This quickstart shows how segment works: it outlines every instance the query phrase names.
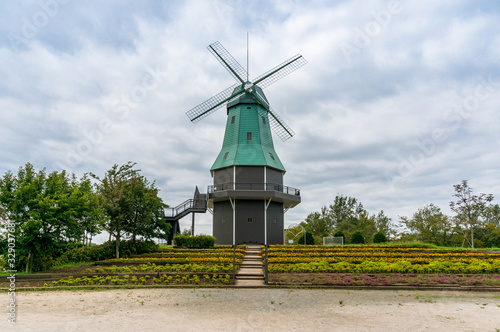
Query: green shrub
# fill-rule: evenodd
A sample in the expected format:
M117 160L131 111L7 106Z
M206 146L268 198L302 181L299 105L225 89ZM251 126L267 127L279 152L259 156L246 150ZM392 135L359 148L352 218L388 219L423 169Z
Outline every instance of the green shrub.
M116 254L115 249L116 241L109 241L99 245L87 247L88 246L72 249L67 251L57 260L56 265L62 265L73 262L87 262L96 261L114 258ZM127 241L121 241L120 246L120 257L126 258L132 255L137 255L152 252L158 250L158 245L152 241L134 241L131 240Z
M350 239L350 244L364 244L365 242L365 241L364 237L362 233L358 231L357 231L353 233Z
M176 246L180 247L197 248L201 248L214 247L216 238L212 236L202 234L202 235L193 236L179 235L175 235L174 239Z
M315 241L312 233L306 231L305 235L306 237L306 245L315 245ZM298 241L299 246L304 244L304 234L303 234Z
M341 237L343 238L343 242L344 244L346 243L345 239L345 235L343 231L338 231L334 233L333 236L336 237Z
M382 232L377 232L376 234L375 232L373 239L373 243L383 243L387 242L387 239L384 233Z

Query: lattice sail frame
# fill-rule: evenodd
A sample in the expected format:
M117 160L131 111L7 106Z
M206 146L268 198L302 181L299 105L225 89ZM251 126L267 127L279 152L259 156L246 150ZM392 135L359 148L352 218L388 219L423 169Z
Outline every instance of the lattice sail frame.
M208 46L208 49L231 75L238 82L231 86L185 113L191 121L195 123L211 114L229 102L247 92L252 94L268 112L271 116L269 117L271 127L278 137L283 141L287 140L294 135L293 131L276 112L272 109L264 96L260 95L253 86L258 84L261 89L265 88L293 72L308 62L300 55L296 55L256 78L253 83L245 81L248 75L246 71L222 45L219 41Z

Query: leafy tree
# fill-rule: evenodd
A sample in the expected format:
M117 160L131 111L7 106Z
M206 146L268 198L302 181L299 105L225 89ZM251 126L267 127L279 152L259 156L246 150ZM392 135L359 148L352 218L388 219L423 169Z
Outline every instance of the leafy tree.
M441 212L440 208L431 203L423 208L419 209L413 216L411 219L406 217L401 217L402 223L408 228L415 238L416 240L428 243L432 243L438 245L446 245L450 234L452 225L449 221L448 217Z
M315 236L320 238L325 237L329 235L333 229L332 221L331 216L329 209L325 206L323 206L320 212L314 212L308 215L305 221L301 223L305 230L311 233Z
M305 240L305 244L308 245L314 245L315 243L315 241L312 233L306 231L305 235L303 234L300 238L298 242L298 244L304 244L304 236L306 237Z
M92 173L92 177L98 180L97 190L100 196L100 201L104 212L107 218L105 225L106 230L115 238L116 252L116 258L120 258L120 241L128 236L132 237L133 241L138 236L142 236L148 239L155 237L167 237L170 225L164 223L163 214L163 208L167 206L162 202L161 198L157 196L158 190L155 185L139 174L139 170L134 169L135 163L130 162L119 167L116 163L111 169L107 171L103 179L101 179Z
M457 216L470 231L471 241L471 247L474 248L474 230L480 222L480 218L484 213L487 202L491 202L493 199L493 195L480 194L479 196L473 194L473 189L469 187L467 180L463 180L460 184L454 185L455 193L453 196L457 198L457 201L450 202L450 207L457 215ZM464 239L462 245L463 247L466 239L466 235L464 232Z
M360 231L357 231L353 233L350 239L350 244L363 244L365 243L365 239L363 235Z
M382 232L377 232L376 234L375 232L373 239L373 243L383 243L387 242L387 239L384 233Z
M393 232L392 227L391 218L385 215L384 211L382 209L377 215L373 215L371 218L373 219L375 224L376 230L378 232L384 233L384 235L388 235L392 233Z
M483 219L482 226L475 231L475 235L476 243L479 241L482 247L500 247L500 207L498 204L494 205L490 204L491 205L486 206L483 213L482 218Z
M16 241L16 269L20 270L24 268L28 271L37 271L50 267L56 258L60 256L67 247L68 243L75 243L83 240L86 229L93 229L100 221L100 212L94 192L86 189L88 179L77 180L75 176L68 176L65 171L47 174L45 169L38 171L28 162L25 167L21 167L16 175L8 171L0 180L0 206L3 212L2 224L13 230Z
M333 228L340 228L342 223L357 226L359 219L366 215L366 211L361 203L355 198L341 195L337 195L335 198L334 203L329 206L331 218L332 219L331 223Z

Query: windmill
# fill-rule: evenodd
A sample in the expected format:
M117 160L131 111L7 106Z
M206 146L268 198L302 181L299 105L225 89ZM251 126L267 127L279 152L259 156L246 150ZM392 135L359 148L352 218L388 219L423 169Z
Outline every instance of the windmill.
M301 55L296 55L251 81L248 80L248 73L218 41L208 46L208 49L237 82L221 92L185 113L192 122L197 122L223 107L227 108L227 122L222 148L210 171L215 183L208 188L208 206L213 212L213 232L218 244L258 243L263 244L283 244L284 212L300 203L300 190L282 185L285 169L274 149L272 138L271 129L284 141L292 137L295 133L272 108L262 90L299 68L307 63Z

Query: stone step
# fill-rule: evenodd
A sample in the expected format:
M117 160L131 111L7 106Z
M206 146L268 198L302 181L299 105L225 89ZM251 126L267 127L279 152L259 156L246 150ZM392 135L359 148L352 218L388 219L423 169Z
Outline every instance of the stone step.
M241 269L242 268L247 267L254 268L258 267L263 268L264 266L265 265L259 262L246 262L239 265Z
M247 280L262 281L260 282L265 281L265 280L264 276L237 276L236 279L236 281L241 280Z
M235 286L238 287L265 287L265 283L264 280L236 280Z

